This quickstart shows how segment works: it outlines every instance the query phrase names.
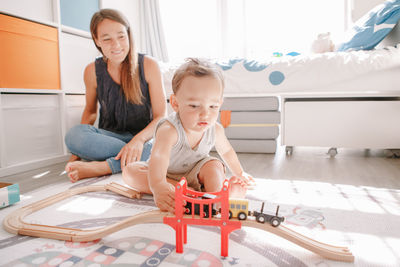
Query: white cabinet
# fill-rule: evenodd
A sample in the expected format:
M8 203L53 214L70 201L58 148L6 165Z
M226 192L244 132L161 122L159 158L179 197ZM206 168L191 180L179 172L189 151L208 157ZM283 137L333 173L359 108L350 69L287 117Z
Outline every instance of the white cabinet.
M290 147L295 146L312 146L342 148L383 149L390 149L400 147L400 125L399 121L400 113L400 99L396 97L351 97L337 98L333 97L317 98L303 98L287 97L283 99L282 122L282 144Z
M1 97L1 103L3 120L4 148L5 158L4 163L6 167L53 157L63 154L63 148L60 115L59 95L21 94L3 94Z
M104 1L96 0L0 0L0 45L7 46L0 51L0 134L0 177L64 161L69 158L69 154L64 144L64 137L68 129L80 122L85 103L85 86L83 80L83 73L86 66L100 55L94 44L88 31L91 17L94 12L103 7L115 8L136 19L131 21L131 28L138 38L138 14L134 13L139 4L139 0ZM52 45L51 50L47 48L48 43Z
M84 31L81 27L77 29L73 28L68 24L64 25L65 18L77 16L73 10L80 9L86 16L84 21L79 17L79 25L88 26L86 22L99 7L100 1L94 0L84 2L64 0L1 0L0 7L2 23L0 29L0 36L2 45L7 45L6 53L2 54L0 65L8 67L4 70L13 68L10 74L3 72L0 81L0 177L68 160L69 154L64 144L64 137L67 130L80 122L85 103L85 86L83 80L84 68L100 54L93 43L89 32ZM45 48L49 42L52 46L52 50ZM13 60L14 56L22 56L20 60Z

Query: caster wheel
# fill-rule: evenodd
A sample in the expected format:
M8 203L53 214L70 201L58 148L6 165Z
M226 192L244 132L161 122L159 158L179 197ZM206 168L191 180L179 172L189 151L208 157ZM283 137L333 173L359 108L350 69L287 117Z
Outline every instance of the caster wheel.
M384 151L384 155L388 158L399 158L400 156L400 150L398 149L385 149Z
M327 154L331 156L329 157L335 157L336 156L338 152L337 153L337 148L331 148L329 149Z
M394 155L393 151L389 149L385 149L384 152L384 154L386 158L390 158L394 157Z
M286 146L285 151L287 156L288 155L292 155L293 151L293 147L291 146Z

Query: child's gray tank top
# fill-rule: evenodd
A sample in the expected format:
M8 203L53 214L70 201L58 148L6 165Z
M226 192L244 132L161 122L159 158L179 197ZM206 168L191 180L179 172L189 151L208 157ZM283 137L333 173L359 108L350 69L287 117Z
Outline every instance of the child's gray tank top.
M193 149L189 146L188 140L185 132L181 123L179 116L176 112L172 112L168 117L164 119L159 122L156 130L157 132L158 127L167 119L176 129L178 134L178 138L177 143L173 146L171 151L169 164L167 172L173 174L184 174L189 171L195 166L197 162L209 156L209 152L215 144L216 137L215 136L215 125L207 129L197 147Z

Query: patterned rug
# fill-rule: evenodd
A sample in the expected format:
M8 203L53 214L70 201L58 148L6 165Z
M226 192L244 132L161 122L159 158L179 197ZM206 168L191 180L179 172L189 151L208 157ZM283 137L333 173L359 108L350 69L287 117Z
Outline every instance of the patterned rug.
M259 229L244 227L231 233L229 240L229 256L224 258L220 256L221 250L220 228L208 226L188 226L188 241L182 254L175 253L175 232L170 226L163 224L142 224L129 227L92 242L70 242L24 236L16 236L0 229L0 266L205 266L400 266L400 190L300 181L257 179L257 186L248 192L247 197L250 201L250 210L259 210L262 202L266 202L264 210L273 213L279 204L279 215L285 217L284 226L321 242L333 245L349 247L355 258L353 264L329 260L271 233ZM25 217L25 222L83 229L93 229L106 226L133 215L156 209L152 197L146 194L142 199L130 199L111 192L90 192L71 197ZM74 184L67 182L48 186L21 196L21 201L13 205L0 210L1 220L11 212L22 207L68 189L89 185L107 184L113 181L123 184L120 174L84 180Z

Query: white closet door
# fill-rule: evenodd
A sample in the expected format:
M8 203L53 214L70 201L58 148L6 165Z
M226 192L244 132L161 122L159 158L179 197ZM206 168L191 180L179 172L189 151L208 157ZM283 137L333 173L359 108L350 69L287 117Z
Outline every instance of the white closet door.
M47 158L62 155L63 151L60 116L58 95L13 94L3 94L1 98L2 116L3 114L5 154L5 162L6 166L11 166L32 161L36 161Z
M96 57L100 55L93 42L92 39L90 39L75 35L66 33L62 33L60 38L62 38L60 43L61 47L61 75L62 87L65 92L70 93L85 93L85 87L83 79L84 69L89 63L94 61Z

